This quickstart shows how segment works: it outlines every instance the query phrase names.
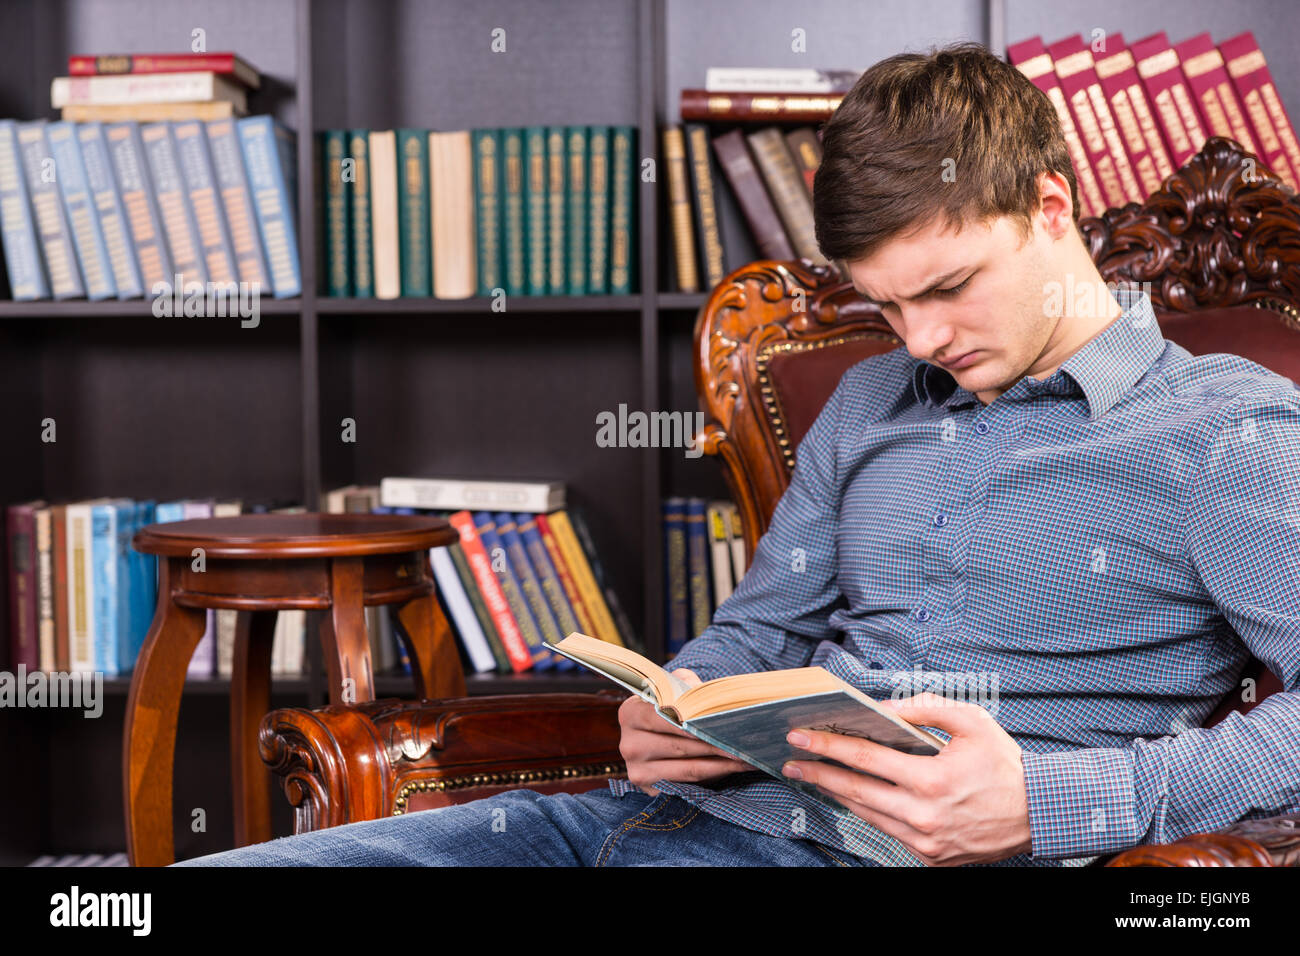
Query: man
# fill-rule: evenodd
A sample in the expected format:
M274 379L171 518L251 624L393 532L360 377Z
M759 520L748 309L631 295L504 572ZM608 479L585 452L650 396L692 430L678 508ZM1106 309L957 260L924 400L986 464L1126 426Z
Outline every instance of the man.
M939 756L908 756L850 736L795 730L791 743L837 762L793 761L785 771L817 785L846 808L839 814L669 725L635 697L619 710L628 778L579 796L516 791L454 807L327 830L205 858L209 863L748 864L837 865L1080 864L1108 852L1300 807L1300 394L1291 382L1235 355L1194 356L1162 338L1146 294L1105 289L1076 229L1077 189L1057 117L1048 99L1017 71L974 44L893 57L867 71L827 124L815 192L816 235L825 256L845 262L857 291L879 305L905 347L865 360L847 372L798 449L796 468L748 573L705 632L673 659L674 672L691 683L728 674L818 664L948 741ZM1199 725L1237 681L1251 652L1284 682L1284 691L1208 730ZM978 686L978 703L931 692Z

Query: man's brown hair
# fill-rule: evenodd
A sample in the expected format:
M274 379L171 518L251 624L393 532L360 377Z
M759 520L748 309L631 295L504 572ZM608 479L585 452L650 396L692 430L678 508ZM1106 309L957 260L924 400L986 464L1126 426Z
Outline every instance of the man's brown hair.
M1004 215L1012 216L1026 239L1040 201L1038 178L1044 171L1060 172L1068 182L1076 221L1078 217L1077 185L1060 122L1051 101L1027 77L977 43L966 42L925 53L897 54L870 67L859 79L824 126L822 159L814 180L814 216L817 242L826 258L853 260L867 257L886 240L924 228L939 215L956 230L969 221L986 221Z

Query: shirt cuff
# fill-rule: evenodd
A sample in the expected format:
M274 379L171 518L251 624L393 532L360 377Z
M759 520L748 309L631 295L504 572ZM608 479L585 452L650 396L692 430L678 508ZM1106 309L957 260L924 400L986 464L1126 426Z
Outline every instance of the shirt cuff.
M1022 752L1032 845L1031 856L1037 859L1055 859L1120 851L1139 843L1146 828L1135 820L1134 754L1130 751L1113 748L1086 748L1081 750L1039 754Z

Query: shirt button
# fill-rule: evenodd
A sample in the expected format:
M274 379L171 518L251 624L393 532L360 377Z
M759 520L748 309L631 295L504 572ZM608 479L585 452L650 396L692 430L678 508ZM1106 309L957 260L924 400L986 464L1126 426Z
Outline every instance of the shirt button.
M989 430L989 425L984 421L980 421L975 424L975 429L980 435L986 434Z
M947 516L943 513L937 513L933 518L933 525L941 527L947 523Z
M923 607L916 612L916 619L923 622L929 619L930 615L929 611Z

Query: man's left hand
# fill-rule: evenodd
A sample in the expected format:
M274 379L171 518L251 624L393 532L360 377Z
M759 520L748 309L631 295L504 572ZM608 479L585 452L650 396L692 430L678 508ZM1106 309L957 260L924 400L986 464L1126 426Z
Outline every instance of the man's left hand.
M862 738L801 728L791 731L786 740L798 747L856 769L849 770L818 761L788 761L782 770L790 777L792 768L859 817L898 839L926 865L957 865L974 862L992 862L1032 850L1021 749L984 708L972 703L951 701L929 692L908 698L878 702L911 724L936 727L950 734L950 739L937 756L908 755ZM808 742L800 742L794 735L802 734Z

